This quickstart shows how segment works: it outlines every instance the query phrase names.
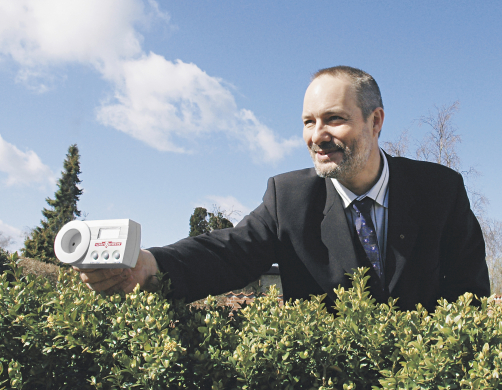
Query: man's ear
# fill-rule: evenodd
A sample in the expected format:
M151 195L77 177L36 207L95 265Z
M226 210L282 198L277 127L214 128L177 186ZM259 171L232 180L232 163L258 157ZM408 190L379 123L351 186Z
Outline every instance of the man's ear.
M385 115L383 108L379 107L374 110L372 114L373 118L373 134L378 136L379 137L383 124Z

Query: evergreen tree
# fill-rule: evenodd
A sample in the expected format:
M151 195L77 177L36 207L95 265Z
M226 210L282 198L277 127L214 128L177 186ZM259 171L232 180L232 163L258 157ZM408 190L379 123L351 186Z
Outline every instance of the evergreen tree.
M194 211L190 218L190 225L189 236L192 237L209 232L209 228L207 218L207 210L202 207L196 207Z
M194 211L190 218L190 227L189 236L192 237L196 236L216 230L233 227L233 223L228 220L223 212L216 208L215 207L214 213L208 212L205 208L201 207L197 207Z
M62 175L57 184L58 188L55 194L55 199L45 198L50 208L44 208L42 212L44 219L41 220L41 226L35 228L27 238L22 252L25 257L35 258L50 263L59 263L56 259L53 246L55 238L59 230L67 223L79 217L81 213L77 208L77 203L83 191L77 185L82 182L79 178L80 170L80 157L77 145L70 145L64 164Z

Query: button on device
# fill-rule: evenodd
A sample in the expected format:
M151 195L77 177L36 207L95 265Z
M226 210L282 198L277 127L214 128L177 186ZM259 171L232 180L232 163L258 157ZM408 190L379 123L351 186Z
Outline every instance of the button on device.
M91 254L91 257L93 260L97 260L99 256L97 252L95 251L94 250Z
M112 255L114 259L119 260L121 256L119 251L117 251L113 252L113 255Z
M106 260L110 259L109 258L109 253L106 251L105 250L102 254L102 258Z

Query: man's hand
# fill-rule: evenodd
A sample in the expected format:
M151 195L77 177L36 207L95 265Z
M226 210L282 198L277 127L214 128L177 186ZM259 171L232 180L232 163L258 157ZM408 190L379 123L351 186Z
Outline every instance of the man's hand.
M140 250L139 256L135 268L124 268L106 269L102 268L98 269L80 269L74 266L73 268L80 273L81 280L90 288L98 292L104 291L107 294L112 294L118 291L122 290L126 293L132 292L135 286L139 283L141 288L145 290L154 290L157 281L155 275L158 270L157 264L153 255L148 251L144 250Z

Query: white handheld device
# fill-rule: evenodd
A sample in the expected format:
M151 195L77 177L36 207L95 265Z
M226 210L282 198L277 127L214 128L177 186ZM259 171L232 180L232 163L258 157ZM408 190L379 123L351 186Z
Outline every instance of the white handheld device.
M55 255L61 262L82 268L134 268L139 255L141 238L141 225L129 219L117 219L115 220L80 221L72 221L64 225L57 235L54 244Z

